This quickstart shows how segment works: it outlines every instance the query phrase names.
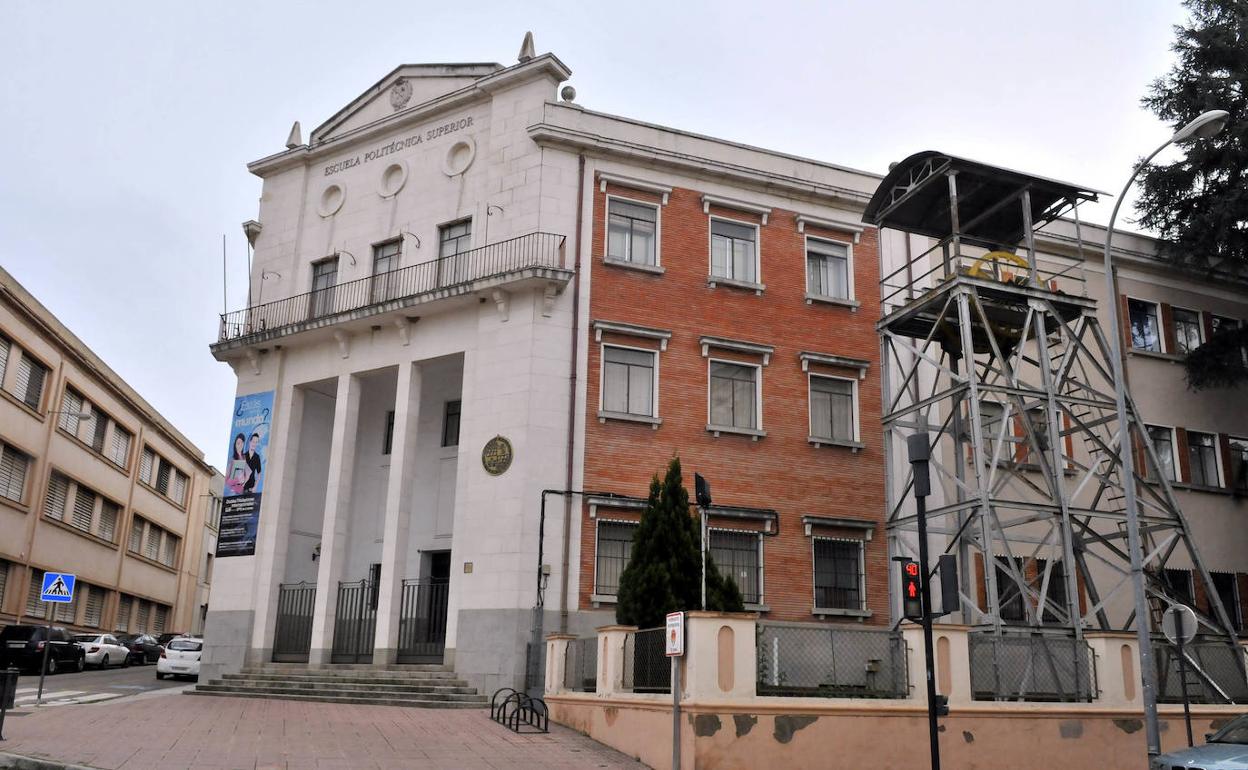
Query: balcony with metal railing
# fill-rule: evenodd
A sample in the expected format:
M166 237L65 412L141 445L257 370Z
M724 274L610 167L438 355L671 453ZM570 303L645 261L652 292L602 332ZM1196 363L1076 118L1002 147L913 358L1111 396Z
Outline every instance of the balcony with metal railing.
M214 353L245 347L306 331L386 314L416 306L424 306L473 295L488 290L552 285L559 291L572 277L572 270L565 266L564 251L565 235L536 232L448 256L227 313L221 315L218 342L211 346Z

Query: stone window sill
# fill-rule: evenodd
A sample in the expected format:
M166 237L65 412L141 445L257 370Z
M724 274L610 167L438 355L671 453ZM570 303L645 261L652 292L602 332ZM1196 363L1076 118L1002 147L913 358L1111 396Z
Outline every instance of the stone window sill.
M707 285L711 288L722 286L738 289L753 291L757 295L761 295L766 288L765 284L728 278L720 276L710 275L707 280Z
M617 602L617 597L613 595L608 595L592 594L590 598L591 606L596 607L603 605L615 605Z
M718 438L722 433L749 436L755 441L767 435L765 431L761 430L729 426L723 426L707 424L705 429Z
M1141 349L1132 348L1129 349L1130 355L1156 359L1166 361L1173 363L1183 363L1185 360L1185 356L1176 354L1159 352Z
M811 293L805 293L805 300L807 304L817 303L830 305L841 306L850 308L852 312L856 312L861 305L859 301L847 298L841 298Z
M748 612L766 613L771 611L770 605L765 604L743 603L743 611Z
M610 257L603 257L603 264L615 267L634 270L659 275L665 273L665 268L659 265L654 265L643 263L637 263Z
M142 554L127 550L127 555L138 560L168 572L175 574L177 573L177 568L172 566L167 565L159 561L149 558Z
M1183 482L1171 481L1170 486L1174 489L1193 492L1198 492L1231 496L1235 494L1234 490L1225 487L1194 484L1189 482ZM1145 479L1146 483L1156 486L1160 482Z
M866 610L847 609L837 608L824 608L814 607L811 614L818 616L832 616L862 618L868 618L872 616L872 610Z
M58 520L45 515L42 519L48 523L105 546L114 550L119 549L119 544L113 541L108 540L94 533L72 525L64 521ZM121 517L119 513L118 520L120 524Z
M0 396L6 399L14 405L27 412L28 414L41 422L45 421L45 416L36 409L31 407L24 401L5 390L0 390Z
M648 424L656 431L662 423L662 418L600 410L598 414L599 423L605 423L607 420Z
M808 442L817 448L824 446L849 448L853 453L857 453L865 448L865 444L861 442L843 439L824 437L808 436Z
M73 442L86 451L94 458L113 470L120 473L124 476L129 476L129 469L126 467L119 466L109 458L105 456L102 451L98 451L91 445L58 425L57 432L62 436Z

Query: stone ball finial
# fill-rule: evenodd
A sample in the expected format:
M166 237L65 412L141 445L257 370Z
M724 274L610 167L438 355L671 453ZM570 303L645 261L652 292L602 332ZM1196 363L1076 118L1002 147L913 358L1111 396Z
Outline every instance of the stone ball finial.
M535 57L535 51L532 31L526 31L518 57L518 61L521 63L527 62Z

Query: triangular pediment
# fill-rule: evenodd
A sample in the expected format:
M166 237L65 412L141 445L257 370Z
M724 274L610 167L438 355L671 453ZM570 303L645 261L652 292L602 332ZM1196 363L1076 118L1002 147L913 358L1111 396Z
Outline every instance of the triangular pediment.
M315 145L469 86L481 79L501 71L505 67L496 63L471 63L467 64L408 64L399 66L313 131L311 137L311 144Z

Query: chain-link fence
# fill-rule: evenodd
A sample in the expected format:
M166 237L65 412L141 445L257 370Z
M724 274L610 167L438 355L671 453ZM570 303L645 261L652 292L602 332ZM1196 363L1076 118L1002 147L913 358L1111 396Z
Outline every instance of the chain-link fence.
M1223 641L1196 641L1184 645L1184 653L1187 660L1187 692L1190 703L1248 703L1248 683L1240 663L1244 655L1243 649ZM1153 646L1155 663L1158 673L1158 701L1168 703L1182 703L1183 688L1177 648L1166 641L1155 641Z
M975 631L968 636L973 698L977 700L1008 700L1054 702L1091 702L1097 693L1095 657L1087 643L1071 636L1031 633L1001 633Z
M758 695L807 697L906 698L909 690L905 643L900 634L884 630L849 629L826 625L775 623L761 623L757 625Z
M567 641L565 651L564 688L569 691L586 692L596 692L598 637L587 637Z
M638 693L671 693L671 659L666 656L665 628L654 628L628 633L625 638L623 648L623 690Z

